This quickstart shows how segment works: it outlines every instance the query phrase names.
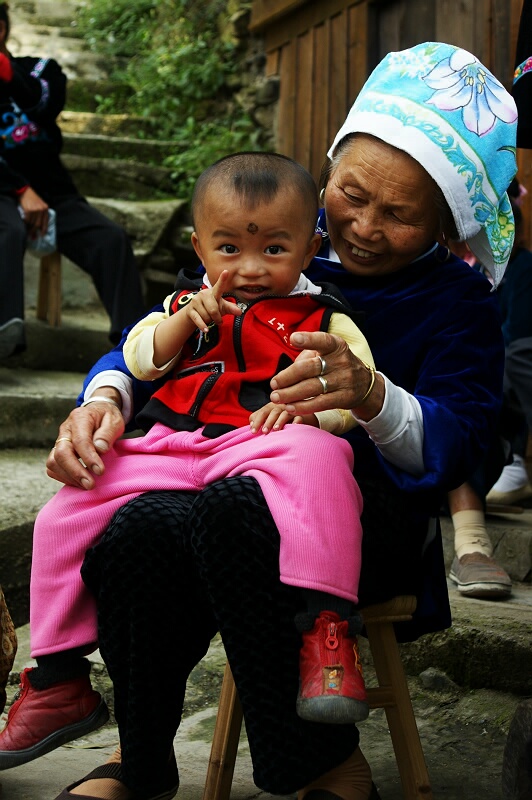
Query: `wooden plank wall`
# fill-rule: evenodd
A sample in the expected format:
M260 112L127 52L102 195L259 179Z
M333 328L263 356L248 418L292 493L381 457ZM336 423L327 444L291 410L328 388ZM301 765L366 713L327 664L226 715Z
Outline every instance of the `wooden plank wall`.
M266 31L267 62L266 73L280 75L281 94L278 115L276 138L279 151L292 156L306 166L317 179L328 147L368 74L366 48L367 3L356 0L332 0L326 3L310 3L285 17L281 22Z
M276 149L302 162L318 180L326 152L351 105L369 73L387 52L404 48L427 40L446 41L464 48L473 53L511 90L516 42L522 0L374 0L253 0L250 30L264 38L267 55L266 73L280 76L280 97L276 127ZM527 227L529 247L532 242L532 151L518 150L519 179L530 190L523 207Z

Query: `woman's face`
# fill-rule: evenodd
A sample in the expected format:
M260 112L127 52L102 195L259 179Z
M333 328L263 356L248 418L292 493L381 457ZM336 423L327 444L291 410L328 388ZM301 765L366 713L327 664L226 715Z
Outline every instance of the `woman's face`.
M400 270L426 251L440 234L440 215L435 203L435 186L427 172L409 155L369 135L357 134L342 155L338 164L333 170L326 188L324 200L331 243L346 270L357 275L366 276L385 274Z

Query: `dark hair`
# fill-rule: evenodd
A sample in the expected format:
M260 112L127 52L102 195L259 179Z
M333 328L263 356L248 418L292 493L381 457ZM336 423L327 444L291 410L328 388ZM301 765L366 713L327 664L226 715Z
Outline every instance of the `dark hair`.
M430 175L433 185L433 197L434 203L439 212L441 229L447 239L458 240L459 238L455 221L449 206L442 190ZM333 170L338 164L348 147L356 137L357 133L352 133L345 136L338 144L335 149L332 159L327 158L321 170L319 185L321 190L326 187Z
M6 34L5 38L7 39L9 35L10 29L10 23L8 11L9 7L8 3L0 3L0 21L4 21L6 29Z
M258 204L271 202L281 189L295 191L299 194L302 200L302 210L308 218L309 225L314 226L317 218L318 208L317 188L314 180L308 171L295 161L281 154L270 152L250 152L246 151L228 155L208 167L199 177L195 185L191 206L193 219L198 216L198 210L207 192L214 185L219 184L225 192L232 191L252 208Z

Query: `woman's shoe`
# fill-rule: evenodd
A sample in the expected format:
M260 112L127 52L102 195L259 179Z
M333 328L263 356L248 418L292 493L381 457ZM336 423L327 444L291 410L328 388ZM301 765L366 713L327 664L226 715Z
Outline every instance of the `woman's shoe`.
M94 795L88 795L72 794L71 790L90 780L105 779L111 778L123 783L122 767L121 763L114 762L101 765L88 774L80 780L71 784L62 791L54 800L102 800ZM179 786L179 780L177 766L174 755L168 765L166 779L167 787L157 794L149 798L149 800L171 800L176 796ZM135 800L137 796L133 795L130 800Z
M298 792L296 800L380 800L377 790L371 779L371 770L359 747L357 748L350 757L336 767L316 779Z
M314 790L305 795L305 800L344 800L338 795L325 790ZM380 800L380 796L374 783L372 783L370 797L369 795L368 800Z

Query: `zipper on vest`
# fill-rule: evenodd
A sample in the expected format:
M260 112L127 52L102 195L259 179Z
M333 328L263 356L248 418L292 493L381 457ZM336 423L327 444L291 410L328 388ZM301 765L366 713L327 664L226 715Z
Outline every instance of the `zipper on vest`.
M289 296L273 295L269 295L249 302L241 315L234 318L233 329L233 343L238 366L240 372L246 372L246 365L242 345L242 327L245 315L250 308L258 303L273 300L284 299Z
M197 394L195 402L188 412L192 417L197 417L202 404L219 378L221 374L212 374L206 378Z
M238 366L240 372L246 372L246 365L242 345L242 329L243 319L246 313L247 309L239 316L234 318L233 329L233 344Z

